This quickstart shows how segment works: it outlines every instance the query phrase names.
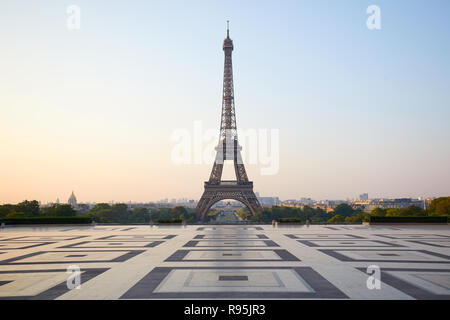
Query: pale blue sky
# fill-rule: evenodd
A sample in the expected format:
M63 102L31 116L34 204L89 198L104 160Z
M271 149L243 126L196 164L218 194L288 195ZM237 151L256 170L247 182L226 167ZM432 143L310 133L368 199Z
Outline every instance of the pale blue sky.
M367 191L371 197L430 196L448 195L450 188L450 62L448 58L450 46L450 1L375 0L301 1L35 1L3 0L0 4L0 202L16 202L25 199L52 201L58 197L65 201L73 188L80 201L146 201L164 198L199 198L213 164L174 165L170 158L173 145L170 138L174 130L182 128L192 130L193 121L202 121L205 127L219 130L223 68L222 42L226 32L226 20L230 20L231 34L235 47L233 59L238 128L247 129L280 129L280 172L272 176L262 176L258 165L247 165L247 171L261 195L289 198L312 197L318 199L350 198ZM65 8L72 3L81 7L81 31L67 31ZM382 30L371 31L366 28L366 8L373 3L381 8Z

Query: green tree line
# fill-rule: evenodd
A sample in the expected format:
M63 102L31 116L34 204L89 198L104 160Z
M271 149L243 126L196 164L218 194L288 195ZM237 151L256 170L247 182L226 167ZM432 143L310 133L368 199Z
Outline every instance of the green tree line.
M349 205L344 203L339 205L331 212L326 213L323 209L306 206L302 208L275 206L269 208L265 207L262 212L252 216L247 209L241 209L237 211L240 216L251 221L269 223L274 220L276 221L288 218L296 218L303 222L308 220L312 223L355 223L369 221L370 216L403 217L422 216L450 216L450 197L442 197L433 200L426 211L416 206L412 206L405 208L397 208L389 209L375 208L369 213L364 212L360 209L354 209Z
M198 222L195 210L180 206L172 208L160 208L156 209L140 208L129 209L126 204L116 204L112 205L104 203L97 204L86 213L81 214L68 204L56 204L46 207L40 207L38 201L34 200L30 201L26 200L20 203L0 205L0 218L54 217L64 217L87 216L100 223L146 223L162 221L181 220L190 223ZM313 223L355 223L369 220L370 216L400 217L405 216L450 216L450 197L441 197L433 200L427 210L412 206L401 209L389 209L375 208L369 214L345 204L338 205L333 211L328 213L321 209L307 206L300 208L278 206L266 207L254 216L246 209L237 210L238 214L245 220L256 222L268 223L281 219L294 218L306 223L306 219ZM212 209L208 214L208 220L212 220L220 211Z
M140 208L128 209L127 204L118 204L110 205L105 203L94 205L94 207L86 214L96 222L103 223L120 223L124 224L131 223L150 223L164 222L177 220L184 221L187 223L192 223L197 221L197 215L195 210L179 206L172 208L162 208L156 209Z
M24 218L47 217L67 217L84 216L91 217L95 222L104 223L149 223L151 222L181 220L190 223L197 221L197 216L194 210L180 206L173 208L162 208L150 210L146 208L139 208L129 209L126 204L116 204L112 205L105 203L97 204L86 213L82 214L73 208L68 204L56 204L46 207L40 207L38 201L34 200L30 201L26 200L18 204L10 204L0 205L0 218Z
M38 201L34 200L30 201L26 200L16 205L10 204L0 205L0 218L17 218L40 217L73 217L79 215L77 211L72 208L70 204L56 204L46 207L40 207Z
M387 217L414 217L437 216L450 216L450 197L440 197L432 200L429 207L425 210L416 206L410 206L406 208L376 208L371 211L370 214L362 212L361 210L351 208L348 204L341 204L334 209L333 216L326 222L331 223L356 222L369 221L370 216Z

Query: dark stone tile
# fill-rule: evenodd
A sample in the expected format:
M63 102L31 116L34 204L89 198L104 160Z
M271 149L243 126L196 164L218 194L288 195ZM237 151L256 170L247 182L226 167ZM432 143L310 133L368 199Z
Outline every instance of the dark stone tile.
M248 276L232 276L226 275L228 276L222 275L220 275L218 280L221 281L248 281Z

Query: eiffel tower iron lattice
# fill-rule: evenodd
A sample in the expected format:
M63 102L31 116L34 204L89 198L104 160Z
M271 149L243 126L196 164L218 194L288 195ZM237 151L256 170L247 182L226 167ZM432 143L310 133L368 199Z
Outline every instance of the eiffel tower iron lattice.
M200 220L204 220L211 206L221 200L228 199L236 200L244 204L250 211L253 215L263 210L253 190L253 182L249 181L242 159L241 154L242 149L238 142L234 98L233 72L232 65L232 52L234 48L233 43L229 36L229 29L227 20L227 38L224 40L223 47L225 57L221 121L219 143L216 149L217 151L215 160L209 180L204 183L204 192L196 208L196 211ZM223 165L225 160L233 160L236 177L236 181L226 181L222 180Z

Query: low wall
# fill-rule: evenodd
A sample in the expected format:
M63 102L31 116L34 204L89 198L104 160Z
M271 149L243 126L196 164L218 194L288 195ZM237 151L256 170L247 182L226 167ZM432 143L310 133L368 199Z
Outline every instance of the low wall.
M62 225L69 224L92 224L92 219L88 217L31 217L29 218L6 218L0 219L0 224L4 223L6 225L42 225L51 224L53 225L58 224Z
M423 224L448 224L448 217L444 216L435 216L413 217L385 217L371 216L369 224L384 224L399 223L406 224L412 223Z

